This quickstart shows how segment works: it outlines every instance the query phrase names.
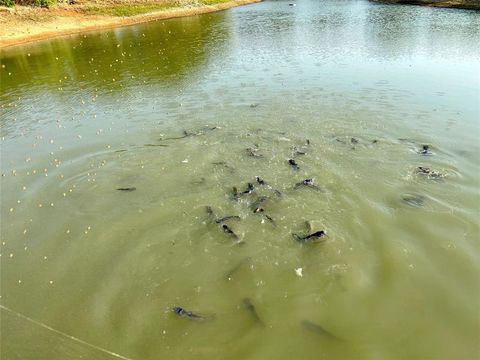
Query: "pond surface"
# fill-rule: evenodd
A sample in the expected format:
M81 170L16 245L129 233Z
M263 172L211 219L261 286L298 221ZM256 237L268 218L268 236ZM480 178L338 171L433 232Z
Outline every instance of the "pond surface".
M480 355L479 154L480 12L419 7L375 5L365 1L299 1L294 7L283 1L269 1L202 16L163 21L51 40L4 50L1 56L1 300L2 359L473 359ZM171 311L176 306L206 318L194 320ZM323 230L327 236L305 238L308 234ZM310 178L315 186L294 185ZM259 184L254 177L259 175L268 185ZM223 216L241 217L218 221ZM287 162L294 159L298 169Z

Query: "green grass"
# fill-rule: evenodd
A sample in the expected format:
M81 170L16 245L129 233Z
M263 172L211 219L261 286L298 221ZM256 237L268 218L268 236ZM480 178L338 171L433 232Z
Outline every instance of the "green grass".
M230 1L231 0L200 0L200 3L207 5L213 5L223 3Z
M14 6L14 4L13 0L0 0L0 6L3 6L10 7Z
M40 7L45 7L47 8L56 4L57 0L33 0L32 3L33 6Z
M124 17L132 16L156 11L165 10L183 6L175 0L169 0L161 3L135 4L122 4L107 6L89 6L84 10L87 14L98 15L106 15ZM19 3L37 7L49 7L56 4L57 0L24 0ZM211 5L224 3L231 0L197 0L198 4ZM0 6L5 6L10 7L15 4L15 0L0 0ZM472 1L479 1L477 0L469 0ZM193 0L192 4L196 2Z
M0 6L12 7L16 4L21 5L36 7L43 7L48 8L57 4L57 0L4 0L0 0Z
M85 9L85 13L92 15L105 15L123 17L128 17L152 12L156 11L167 10L174 8L182 8L181 4L174 0L171 0L160 3L138 4L120 4L112 6L91 6ZM198 0L198 4L213 5L227 2L231 0Z
M178 5L175 1L171 1L154 4L126 4L112 6L98 7L94 6L86 8L85 11L87 14L96 15L106 15L122 17L127 17L156 11L165 10L173 8L178 7Z

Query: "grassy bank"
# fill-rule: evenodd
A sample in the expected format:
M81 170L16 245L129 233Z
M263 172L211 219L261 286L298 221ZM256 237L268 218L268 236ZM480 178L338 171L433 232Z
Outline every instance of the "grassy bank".
M122 4L111 6L99 6L95 5L86 7L87 8L82 9L83 12L90 15L104 15L122 17L126 17L158 11L166 10L176 8L180 6L177 3L168 1L160 3L132 4Z
M102 5L96 2L93 4L88 3L79 10L87 14L94 15L102 15L126 17L149 13L159 11L163 11L177 8L194 7L209 5L214 5L228 2L231 0L185 0L181 1L171 0L164 0L160 1L150 1L146 2L130 1L104 2Z
M196 7L207 5L215 5L229 2L232 0L106 0L102 1L88 0L0 0L0 6L8 8L25 7L34 8L73 10L84 13L88 15L100 15L125 17L148 13L157 11L161 11L175 8Z
M4 47L56 36L68 35L88 31L135 24L155 20L194 15L223 10L233 7L261 1L262 0L107 0L103 1L81 0L68 0L68 2L59 2L45 6L35 6L36 2L30 2L26 5L15 5L11 7L0 7L0 47ZM52 0L30 0L34 1L54 1Z

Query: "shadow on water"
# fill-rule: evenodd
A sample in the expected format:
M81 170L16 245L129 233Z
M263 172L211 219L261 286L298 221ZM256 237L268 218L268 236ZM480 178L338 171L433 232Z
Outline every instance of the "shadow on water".
M140 86L146 82L168 87L181 86L184 81L190 82L194 78L200 76L207 63L215 59L215 54L222 51L230 36L229 26L219 26L228 17L228 13L217 13L204 16L197 16L132 26L105 31L54 39L28 46L28 52L21 46L5 50L1 58L2 70L1 92L0 103L7 103L38 88L43 91L58 92L59 87L66 91L74 91L79 88L94 88L104 91L114 91L127 87Z

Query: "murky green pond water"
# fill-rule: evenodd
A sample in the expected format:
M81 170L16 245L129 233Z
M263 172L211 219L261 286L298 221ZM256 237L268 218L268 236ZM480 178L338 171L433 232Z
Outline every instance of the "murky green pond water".
M479 137L480 13L431 8L373 5L364 1L300 1L294 7L283 1L269 1L209 15L153 23L59 39L4 50L1 56L1 359L410 359L474 359L480 355ZM206 317L205 322L178 316L171 310L175 305ZM294 240L321 229L327 233L315 242ZM294 185L311 177L319 188ZM245 192L250 182L255 187L251 193L233 195L233 187ZM270 186L258 184L254 176L261 176ZM237 219L214 221L233 214ZM427 155L421 154L423 144L428 146ZM287 162L295 159L298 171Z

